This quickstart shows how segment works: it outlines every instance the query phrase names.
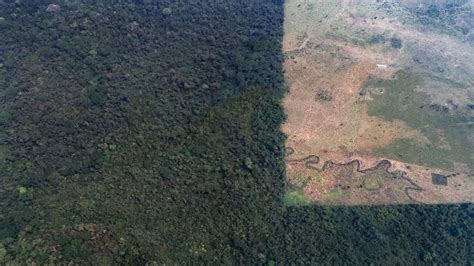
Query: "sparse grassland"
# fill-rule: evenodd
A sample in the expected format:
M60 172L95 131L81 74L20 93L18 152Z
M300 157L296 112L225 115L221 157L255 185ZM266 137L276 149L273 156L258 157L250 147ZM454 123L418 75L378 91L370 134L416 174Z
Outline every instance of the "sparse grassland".
M283 201L286 207L287 206L302 206L306 205L311 204L311 201L306 198L302 190L293 186L289 185L290 187L291 188L287 188L287 190L284 195Z
M374 154L395 159L409 163L422 165L454 171L454 163L461 163L474 170L473 145L468 141L473 131L472 126L462 124L474 119L472 111L460 107L453 110L443 105L434 104L428 100L426 95L415 90L422 83L419 76L405 72L398 72L392 80L369 80L365 86L381 87L385 88L383 93L373 96L373 100L368 103L368 114L372 116L378 116L388 121L403 120L409 127L420 130L428 139L429 143L424 144L408 139L399 139L384 147L377 148Z
M474 197L470 192L474 187L472 179L474 140L473 128L474 114L469 104L472 99L474 84L472 77L474 48L466 40L466 35L459 34L465 26L455 25L452 34L446 34L446 21L461 21L466 24L465 16L473 6L467 2L455 7L435 4L438 13L433 13L425 6L364 1L303 1L296 0L286 2L283 48L286 53L285 68L285 78L290 89L283 102L288 118L282 128L288 137L287 146L295 149L290 158L303 158L313 154L322 158L319 168L326 161L345 163L357 158L367 169L383 159L391 159L393 169L408 174L405 180L379 172L362 177L358 174L343 169L337 174L326 171L318 172L318 178L308 178L316 175L312 169L303 170L305 165L298 166L291 160L287 162L287 178L296 184L302 184L293 176L295 170L305 173L303 193L309 199L322 205L330 202L322 200L338 185L351 184L335 202L339 204L390 204L420 202L429 203L474 202ZM459 173L448 186L440 188L430 183L432 172ZM422 20L412 17L415 13L422 16ZM440 24L432 23L438 19L445 21ZM431 21L429 26L423 25L423 21Z

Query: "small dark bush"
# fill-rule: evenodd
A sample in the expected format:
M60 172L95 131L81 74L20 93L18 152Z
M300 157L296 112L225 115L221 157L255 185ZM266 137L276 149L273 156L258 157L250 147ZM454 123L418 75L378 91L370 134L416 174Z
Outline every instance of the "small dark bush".
M390 39L391 45L391 47L396 49L400 49L402 46L402 40L397 37L393 37Z

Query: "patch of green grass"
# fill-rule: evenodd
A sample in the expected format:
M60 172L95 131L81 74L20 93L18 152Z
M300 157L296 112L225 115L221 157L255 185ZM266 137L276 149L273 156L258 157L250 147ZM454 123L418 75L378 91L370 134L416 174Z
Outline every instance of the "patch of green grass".
M323 185L326 181L326 179L324 175L320 173L315 173L311 178L312 181L316 181L318 184Z
M408 162L433 167L437 167L449 170L453 170L453 162L465 163L472 168L474 164L470 154L474 148L469 142L468 138L472 132L472 128L468 126L461 126L470 119L468 115L460 111L451 111L443 110L432 105L427 96L415 90L416 86L420 85L422 81L418 75L411 73L399 71L392 80L370 80L366 83L365 87L381 87L386 88L383 94L373 96L374 100L368 103L368 115L381 117L388 121L392 121L396 119L404 121L409 127L420 130L430 141L432 145L421 144L408 139L400 139L383 148L376 149L375 154L382 156L397 159ZM440 141L440 132L442 133L450 147L449 149L434 145Z
M453 160L461 161L465 158L456 158L457 156L448 150L444 150L433 145L423 145L410 139L399 139L385 147L376 150L376 154L383 155L398 160L408 162L415 164L437 167L448 170L452 170L453 166Z
M284 195L283 200L285 206L300 206L309 205L311 202L307 199L305 197L302 190L295 187L291 185L288 185L287 190L286 190Z
M324 198L322 199L327 200L334 200L338 199L342 196L342 192L341 188L338 187L333 189L322 197Z

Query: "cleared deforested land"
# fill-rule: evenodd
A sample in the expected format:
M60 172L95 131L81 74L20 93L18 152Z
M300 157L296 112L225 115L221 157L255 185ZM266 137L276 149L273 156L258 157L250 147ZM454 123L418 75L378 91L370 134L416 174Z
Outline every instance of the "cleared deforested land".
M287 118L282 130L287 134L287 202L295 202L294 197L322 204L342 205L474 202L474 130L473 126L474 118L474 48L472 6L468 1L427 2L423 1L402 2L392 1L294 1L286 1L284 46L285 58L284 69L289 91L284 100ZM443 182L436 182L438 176L442 176Z

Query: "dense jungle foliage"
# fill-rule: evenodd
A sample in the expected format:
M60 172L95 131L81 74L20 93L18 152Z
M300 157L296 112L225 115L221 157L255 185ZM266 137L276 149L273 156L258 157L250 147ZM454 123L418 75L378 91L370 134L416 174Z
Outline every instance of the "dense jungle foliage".
M132 264L175 263L222 264L241 263L250 264L299 263L411 263L422 260L427 263L468 263L473 261L474 210L473 205L334 208L311 206L286 208L283 203L284 175L284 136L279 130L285 116L280 104L285 91L282 73L281 39L283 32L283 6L281 1L102 1L57 1L60 8L47 11L49 1L2 0L0 7L0 263L53 263Z

